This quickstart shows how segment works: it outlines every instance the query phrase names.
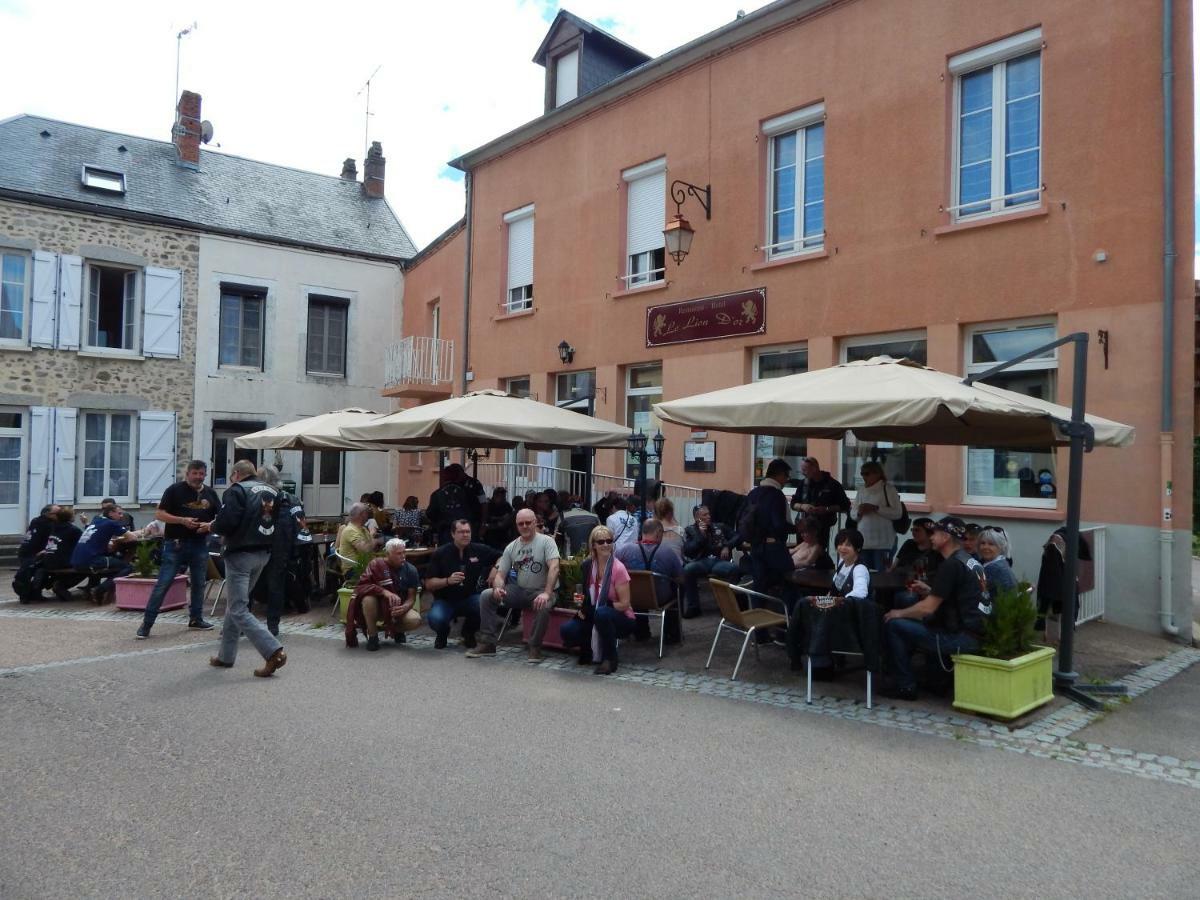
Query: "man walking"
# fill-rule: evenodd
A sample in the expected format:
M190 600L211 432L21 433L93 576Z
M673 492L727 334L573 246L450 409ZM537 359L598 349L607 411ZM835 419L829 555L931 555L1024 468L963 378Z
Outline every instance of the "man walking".
M244 633L265 660L264 666L253 671L257 677L270 677L287 662L287 656L280 642L248 611L249 594L269 560L275 525L275 506L279 495L273 488L257 480L254 464L247 460L239 460L234 464L220 510L210 529L225 538L227 605L218 655L210 658L210 666L232 668L237 652L239 636Z
M221 503L214 490L205 484L206 462L192 459L186 466L183 480L171 485L164 491L155 515L157 521L164 523L164 538L162 560L157 581L144 611L143 622L136 633L136 640L148 639L165 596L180 568L187 566L190 584L189 629L211 629L213 625L203 619L203 605L208 564L207 535Z
M499 618L497 608L501 602L516 610L531 608L535 611L535 620L529 643L529 662L536 663L543 659L541 644L547 627L560 565L560 555L554 539L538 532L536 514L527 508L517 512L516 521L519 537L507 546L498 563L491 588L482 592L480 599L480 635L478 644L466 653L467 658L494 657L496 652L496 635Z
M289 580L288 574L297 553L296 543L299 532L306 527L304 509L300 501L282 489L278 470L271 466L265 466L258 469L258 479L278 491L275 526L268 564L262 576L266 588L267 604L267 627L271 634L277 637L282 614L287 596Z
M442 545L431 556L423 586L433 593L435 599L427 617L429 626L435 633L435 649L442 649L446 647L452 620L462 618L462 641L465 648L470 649L476 645L475 635L480 625L480 593L477 587L481 579L489 572L500 554L490 546L472 541L471 523L464 519L459 519L453 525L453 542Z

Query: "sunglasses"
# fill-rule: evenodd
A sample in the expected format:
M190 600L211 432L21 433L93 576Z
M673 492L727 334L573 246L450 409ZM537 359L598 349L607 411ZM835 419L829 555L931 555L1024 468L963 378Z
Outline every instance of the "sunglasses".
M597 539L593 541L593 545L610 545L614 543L613 539Z

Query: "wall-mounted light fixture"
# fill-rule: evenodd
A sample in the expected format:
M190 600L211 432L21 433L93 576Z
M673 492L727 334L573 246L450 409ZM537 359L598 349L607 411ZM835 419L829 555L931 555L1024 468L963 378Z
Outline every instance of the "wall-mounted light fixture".
M671 196L677 207L676 213L663 231L666 250L678 266L688 254L694 234L694 230L686 218L682 215L681 208L689 195L695 197L704 209L707 220L711 220L711 185L706 185L702 188L682 180L674 180L671 186Z
M568 365L572 363L576 351L567 340L562 340L558 346L558 352L560 360L564 365Z

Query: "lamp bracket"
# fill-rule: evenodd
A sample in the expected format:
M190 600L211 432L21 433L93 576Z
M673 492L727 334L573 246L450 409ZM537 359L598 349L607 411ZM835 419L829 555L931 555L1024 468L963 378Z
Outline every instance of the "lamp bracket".
M706 213L706 220L711 220L711 185L705 185L703 188L685 181L677 179L673 181L670 188L672 199L675 203L677 208L676 215L680 217L682 206L689 195L695 197Z

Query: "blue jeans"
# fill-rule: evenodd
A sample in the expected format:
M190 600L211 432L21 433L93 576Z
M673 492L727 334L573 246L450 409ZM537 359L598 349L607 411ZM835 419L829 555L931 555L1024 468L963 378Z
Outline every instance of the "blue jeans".
M208 559L207 540L203 537L164 540L162 559L158 579L144 612L143 625L149 627L154 624L167 591L181 568L186 565L189 573L190 591L189 618L194 619L202 618Z
M462 633L464 637L473 636L480 627L479 592L459 600L451 600L436 598L427 616L427 623L438 637L448 637L453 619L463 618Z
M735 583L740 572L738 565L715 556L709 556L685 564L683 571L684 576L685 610L699 610L699 599L698 582L701 577L714 577L720 580Z
M596 662L608 660L615 664L617 663L617 643L619 638L628 636L633 633L635 626L635 619L629 617L610 606L601 606L595 612L594 628L598 632L601 655L601 659Z
M270 558L268 549L260 549L227 554L226 560L227 609L221 633L221 642L218 658L231 666L236 659L239 637L244 634L264 659L270 658L282 645L248 609L249 595Z
M912 653L918 649L926 650L941 665L940 656L947 656L961 652L973 652L981 646L976 638L965 633L936 631L917 619L894 618L884 624L884 633L898 688L916 688L916 681L912 666Z
M578 649L582 657L591 658L592 654L591 649L592 621L583 619L575 618L562 623L560 627L560 636L564 649L571 650Z

